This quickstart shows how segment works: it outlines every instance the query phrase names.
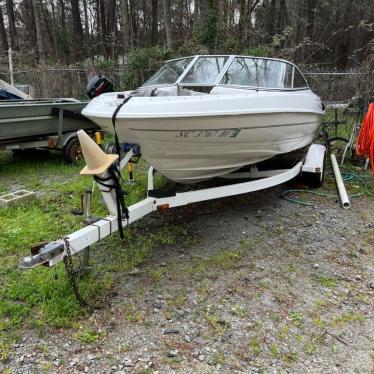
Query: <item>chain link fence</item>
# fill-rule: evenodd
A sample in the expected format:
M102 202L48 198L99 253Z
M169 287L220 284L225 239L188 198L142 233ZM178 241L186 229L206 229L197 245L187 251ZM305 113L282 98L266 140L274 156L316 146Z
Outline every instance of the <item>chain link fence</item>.
M119 91L136 88L149 78L152 73L157 70L157 66L150 66L146 69L142 68L126 67L107 69L84 69L62 68L49 68L42 70L35 69L23 70L14 70L14 78L15 84L24 84L32 86L35 97L72 97L80 99L86 98L85 93L85 88L90 78L96 74L104 74L113 84L115 89ZM374 96L374 72L370 71L346 72L332 72L316 70L317 71L307 71L301 67L305 75L312 90L325 101L343 101L351 99L353 97L364 97L366 98ZM0 78L9 81L9 71L0 72Z
M32 86L32 96L37 97L72 97L80 99L88 98L85 95L85 89L88 82L95 74L103 74L113 83L115 88L120 90L123 85L123 78L125 73L125 69L105 69L98 71L79 69L72 69L51 68L42 70L37 69L17 71L14 72L14 80L15 84L28 85ZM0 73L1 79L8 80L7 73Z
M329 102L332 101L344 101L352 99L354 97L370 98L374 97L374 72L370 71L358 72L324 72L319 71L315 72L310 72L304 73L312 90L325 101Z

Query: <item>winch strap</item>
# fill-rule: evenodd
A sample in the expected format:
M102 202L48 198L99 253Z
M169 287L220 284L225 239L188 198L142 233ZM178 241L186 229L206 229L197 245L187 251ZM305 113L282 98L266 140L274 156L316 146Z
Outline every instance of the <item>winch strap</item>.
M124 200L124 195L125 197L126 192L121 189L119 175L120 177L120 172L114 163L108 170L109 176L105 178L97 177L99 176L94 176L96 182L110 190L106 191L109 192L114 189L116 196L117 219L118 225L119 234L121 239L124 239L123 227L122 220L124 215L127 220L129 219L129 212ZM113 184L103 183L109 180L113 180Z
M121 108L130 100L132 96L129 96L125 98L122 103L118 105L118 106L115 110L112 116L112 123L114 131L115 143L117 153L120 160L120 145L118 135L116 129L116 121L117 115Z

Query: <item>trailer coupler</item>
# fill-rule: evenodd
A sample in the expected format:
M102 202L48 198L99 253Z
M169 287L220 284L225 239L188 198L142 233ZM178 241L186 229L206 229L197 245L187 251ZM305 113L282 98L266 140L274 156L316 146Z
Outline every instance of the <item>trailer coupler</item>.
M37 254L32 255L24 257L22 261L19 266L20 268L24 269L28 269L33 268L39 265L45 264L57 256L63 253L65 248L63 241L54 241L41 246Z

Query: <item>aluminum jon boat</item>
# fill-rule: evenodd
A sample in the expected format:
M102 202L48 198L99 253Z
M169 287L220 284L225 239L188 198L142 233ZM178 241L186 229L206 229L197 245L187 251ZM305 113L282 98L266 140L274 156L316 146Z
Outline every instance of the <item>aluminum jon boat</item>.
M288 61L277 59L230 55L200 55L167 61L142 87L134 91L101 94L88 104L82 113L102 128L113 133L112 117L117 108L127 97L132 96L119 110L115 119L116 129L119 139L123 142L139 145L144 159L159 172L169 179L181 183L191 183L230 173L247 165L258 163L264 160L305 147L315 140L324 111L321 101L311 90L299 69Z

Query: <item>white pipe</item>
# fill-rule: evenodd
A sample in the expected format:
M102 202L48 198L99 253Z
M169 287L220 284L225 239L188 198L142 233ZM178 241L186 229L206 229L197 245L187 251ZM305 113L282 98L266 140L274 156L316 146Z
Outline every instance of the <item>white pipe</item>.
M337 186L342 204L343 209L349 209L350 207L350 203L348 195L345 188L344 183L342 179L339 167L336 158L335 154L331 154L331 161Z

